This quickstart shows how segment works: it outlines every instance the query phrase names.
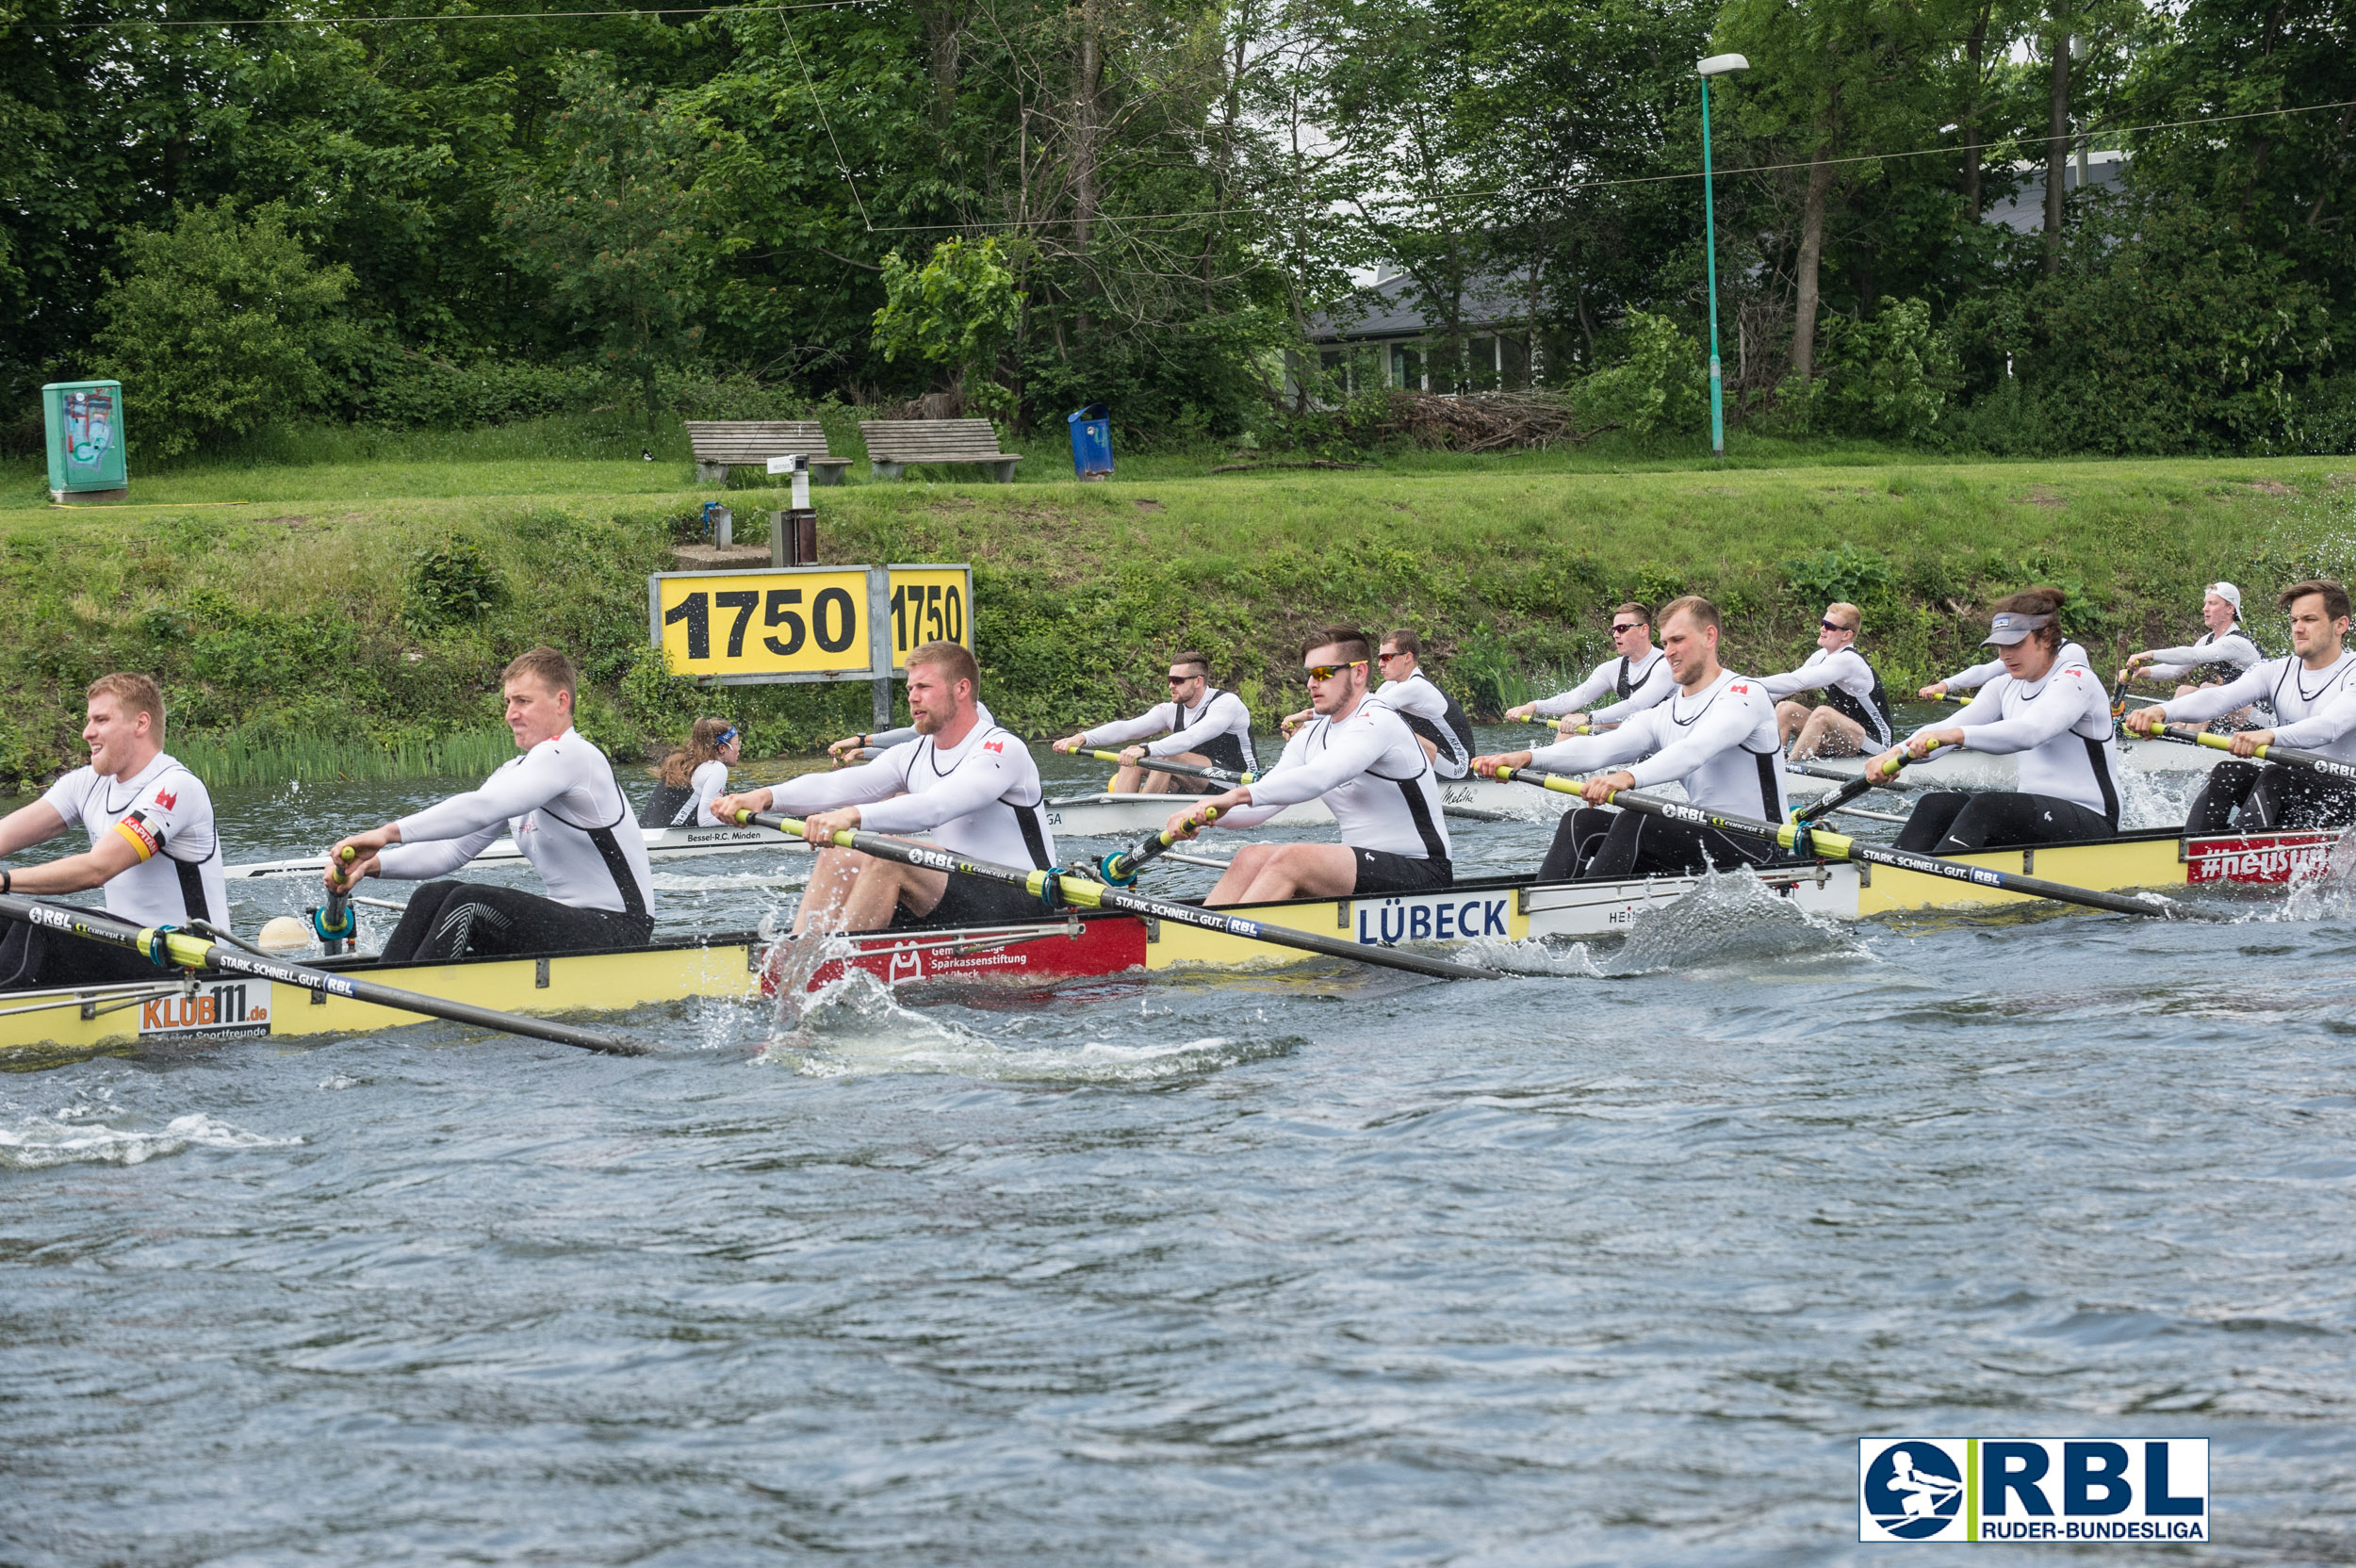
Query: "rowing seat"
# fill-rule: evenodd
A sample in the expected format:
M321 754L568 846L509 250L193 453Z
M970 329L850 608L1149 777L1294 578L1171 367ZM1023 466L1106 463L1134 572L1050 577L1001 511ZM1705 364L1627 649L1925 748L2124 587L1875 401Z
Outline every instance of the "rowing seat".
M999 452L997 436L990 420L981 418L923 420L861 420L860 431L868 450L872 478L901 479L905 466L911 464L973 464L986 466L996 482L1011 482L1021 455Z
M686 421L698 482L724 482L729 466L765 466L770 458L800 454L809 457L811 481L820 484L840 484L851 460L830 456L823 427L815 420L782 420L775 421Z

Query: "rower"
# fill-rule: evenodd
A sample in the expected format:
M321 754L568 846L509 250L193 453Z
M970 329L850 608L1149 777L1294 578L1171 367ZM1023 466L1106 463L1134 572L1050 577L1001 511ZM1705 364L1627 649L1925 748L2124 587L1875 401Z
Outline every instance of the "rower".
M893 745L871 763L809 776L716 800L713 812L727 822L741 810L805 813L804 838L822 848L801 900L794 934L990 923L1042 917L1040 898L1019 888L878 858L831 844L833 834L849 829L895 834L924 833L951 855L1045 870L1055 865L1038 766L1022 741L986 719L977 699L979 670L972 653L960 644L937 640L913 649L907 664L907 694L918 738Z
M1822 690L1825 699L1821 707L1779 699L1775 708L1780 737L1794 760L1823 756L1854 756L1887 747L1893 738L1891 707L1877 675L1855 645L1861 624L1861 611L1854 604L1839 600L1827 605L1820 620L1817 649L1794 671L1760 678L1759 685L1772 698L1783 699L1802 691Z
M2241 626L2241 591L2230 581L2218 581L2205 588L2202 613L2204 632L2190 645L2132 653L2119 675L2120 681L2177 682L2174 695L2184 697L2200 689L2227 684L2266 661L2266 656Z
M1399 713L1416 737L1438 776L1445 779L1463 779L1477 745L1469 718L1453 696L1443 692L1420 670L1420 636L1411 629L1399 629L1384 636L1377 655L1377 667L1385 679L1368 699ZM1284 716L1280 727L1287 738L1316 715L1312 708Z
M859 754L865 751L879 752L919 738L920 731L912 724L880 732L865 733L842 738L828 746L828 754L837 769L863 760ZM996 721L987 706L977 700L974 706L978 722L986 728L996 727Z
M2201 724L2251 702L2271 705L2275 727L2239 731L2229 745L2235 758L2250 759L2262 744L2311 749L2356 763L2356 656L2345 646L2350 622L2350 597L2345 587L2334 581L2310 579L2285 589L2277 600L2289 615L2294 653L2264 662L2222 685L2199 688L2161 705L2148 706L2125 716L2130 732L2151 735L2167 723ZM2356 825L2356 788L2307 768L2244 761L2219 761L2186 810L2187 834L2223 834L2238 823L2241 832Z
M1940 792L1922 794L1896 841L1898 848L1937 854L2113 837L2119 828L2118 753L2109 695L2086 662L2064 660L2057 617L2066 597L2059 589L2040 586L1997 600L1985 645L1995 646L2007 674L1986 687L1946 725L1925 727L1867 763L1868 776L1892 774L1901 752L1919 760L1939 744L2017 758L2019 791L1984 792Z
M1786 778L1774 703L1759 680L1726 670L1719 662L1721 613L1707 598L1692 595L1673 601L1661 613L1661 646L1677 683L1669 700L1641 711L1610 733L1568 739L1535 750L1476 759L1475 774L1490 773L1499 766L1579 773L1619 761L1637 765L1590 779L1580 792L1591 804L1563 816L1541 870L1540 880L1620 880L1644 876L1694 874L1707 869L1761 864L1775 854L1774 845L1647 815L1601 808L1613 792L1677 782L1693 804L1706 810L1779 823L1786 815Z
M669 754L661 765L657 786L642 808L638 819L642 827L663 828L722 825L710 810L711 802L727 792L728 771L741 760L742 745L739 728L727 719L709 717L695 722L687 745Z
M206 786L162 748L167 712L157 682L143 674L113 672L87 687L87 717L82 735L91 760L53 784L41 799L0 819L0 858L57 837L78 819L90 840L89 851L22 869L0 868L0 892L24 895L70 893L104 886L106 911L141 927L184 926L201 919L227 930L229 918L218 832ZM0 923L0 989L156 980L160 972L145 957L21 923Z
M653 892L644 838L607 757L573 727L577 677L570 660L554 648L540 645L515 658L502 672L506 721L520 755L494 772L482 787L340 841L329 855L328 887L347 890L365 876L420 881L379 958L380 963L436 962L470 956L507 956L643 946L651 941ZM539 873L548 892L446 880L505 832Z
M1597 665L1583 683L1552 696L1507 710L1506 719L1520 722L1538 717L1561 717L1562 730L1616 724L1665 699L1677 686L1667 660L1651 643L1655 616L1649 605L1628 600L1616 607L1609 629L1619 656ZM1609 696L1609 706L1590 712L1589 704Z
M1271 820L1287 806L1323 797L1340 829L1341 843L1255 844L1237 849L1208 901L1212 905L1255 904L1297 897L1425 892L1448 888L1453 880L1450 841L1445 825L1437 777L1421 743L1399 713L1368 694L1369 642L1360 630L1335 627L1319 631L1302 655L1314 716L1292 736L1275 766L1254 781L1202 801L1170 818L1169 830L1189 838L1204 825L1245 829Z
M1235 694L1209 685L1209 655L1189 649L1172 658L1167 678L1170 699L1132 719L1101 725L1052 743L1055 750L1067 753L1121 743L1121 766L1110 785L1112 792L1202 793L1215 787L1210 782L1138 768L1139 759L1150 757L1243 773L1257 771L1249 710Z
M1925 700L1940 699L1957 692L1974 692L2007 674L2002 660L1990 660L1963 670L1939 681L1919 688L1918 696ZM2057 662L2092 664L2092 661L2083 646L2073 639L2064 639L2057 656Z

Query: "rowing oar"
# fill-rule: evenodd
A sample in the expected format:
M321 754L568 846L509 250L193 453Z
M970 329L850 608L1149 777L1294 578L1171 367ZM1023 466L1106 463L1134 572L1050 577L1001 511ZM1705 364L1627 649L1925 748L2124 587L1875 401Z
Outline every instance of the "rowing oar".
M1836 791L1828 792L1816 802L1792 812L1792 821L1804 825L1844 807L1847 803L1871 791L1882 788L1895 788L1895 771L1884 777L1873 765L1869 758L1859 775ZM1901 749L1894 762L1899 770L1918 760ZM1865 813L1880 820L1890 820L1873 813Z
M357 924L352 906L352 890L340 869L329 885L325 907L308 910L311 926L325 954L332 956L340 954L348 943L357 952ZM357 858L357 849L347 845L339 856L346 868Z
M86 908L51 905L13 895L0 895L0 914L33 925L139 954L163 968L211 969L266 979L355 1001L514 1035L537 1037L611 1055L649 1054L656 1047L629 1037L425 995L367 980L268 957L167 927L140 927Z
M1805 761L1786 760L1786 772L1808 777L1847 783L1855 781L1859 776ZM1899 792L1908 792L1920 787L1901 780L1875 778L1872 788Z
M1232 786L1248 785L1266 776L1249 772L1240 772L1152 757L1141 758L1134 763L1123 763L1120 753L1097 749L1075 753L1095 760ZM1441 808L1444 816L1480 822L1508 821L1504 814L1475 808L1449 805L1444 802Z
M1761 820L1720 814L1682 803L1661 801L1623 790L1607 795L1608 804L1666 820L1774 842L1801 856L1887 866L1934 877L1963 881L2021 894L2140 916L2178 917L2215 921L2226 918L2156 896L2147 901L1871 843L1801 824L1774 825ZM1495 776L1575 795L1581 792L1581 782L1566 776L1499 766Z
M1180 923L1238 938L1445 979L1493 979L1502 977L1499 972L1396 950L1372 947L1224 914L1217 909L1157 898L1093 882L1066 872L1027 870L957 857L936 847L853 828L835 831L829 841L835 845L903 864L1023 888L1041 900L1043 912L1059 902L1082 908L1107 908ZM806 832L803 821L778 813L740 810L733 819L740 825L758 824L797 838Z
M1193 834L1179 834L1166 827L1144 839L1132 848L1102 858L1095 869L1100 879L1109 887L1123 888L1133 885L1139 871L1151 861L1168 853L1178 843L1193 838ZM1205 822L1215 821L1220 813L1215 807L1206 810Z
M2258 760L2304 767L2336 779L2356 782L2356 764L2305 749L2287 747L2275 743L2264 743L2256 746L2251 754ZM2233 737L2203 731L2187 735L2170 728L2151 737L2219 750L2231 750Z

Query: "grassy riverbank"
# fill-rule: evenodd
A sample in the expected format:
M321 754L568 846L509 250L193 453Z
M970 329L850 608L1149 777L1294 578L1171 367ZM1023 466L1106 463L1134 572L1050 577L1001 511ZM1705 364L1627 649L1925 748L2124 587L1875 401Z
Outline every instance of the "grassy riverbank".
M1728 661L1740 668L1783 668L1806 653L1824 597L1853 597L1868 609L1868 646L1891 686L1918 684L1972 659L1975 613L1995 595L2037 580L2071 588L2073 630L2105 650L2190 634L2203 580L2240 580L2255 607L2279 580L2351 567L2356 462L2323 460L1949 464L1846 451L1803 465L1734 466L1563 452L1491 461L1410 456L1369 470L1205 474L1203 458L1128 464L1118 482L1084 486L1042 474L1020 484L855 484L818 493L827 561L972 561L988 698L1004 720L1033 734L1159 696L1158 660L1179 644L1204 645L1261 713L1289 708L1300 637L1326 620L1417 625L1438 647L1441 672L1477 710L1495 709L1602 656L1607 604L1703 591L1729 612ZM699 710L734 713L760 755L866 723L863 687L694 690L645 653L645 585L712 491L690 487L680 464L485 453L434 462L414 451L388 460L188 470L138 484L135 504L94 511L24 507L14 468L0 478L7 588L0 609L10 704L0 714L0 775L37 779L74 758L80 686L113 666L155 669L168 681L177 728L214 737L211 757L256 776L471 768L496 733L498 663L536 640L566 645L590 670L584 727L605 744L633 754L672 736ZM765 498L735 497L747 517Z

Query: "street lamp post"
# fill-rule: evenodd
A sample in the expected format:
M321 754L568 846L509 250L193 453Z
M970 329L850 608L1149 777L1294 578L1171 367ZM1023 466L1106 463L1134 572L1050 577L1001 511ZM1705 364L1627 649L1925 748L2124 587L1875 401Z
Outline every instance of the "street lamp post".
M1709 83L1712 76L1748 69L1749 61L1741 54L1722 54L1700 60L1696 68L1702 79L1702 145L1704 167L1707 261L1710 335L1709 363L1712 449L1714 457L1725 458L1722 380L1715 270L1714 210L1710 134Z

